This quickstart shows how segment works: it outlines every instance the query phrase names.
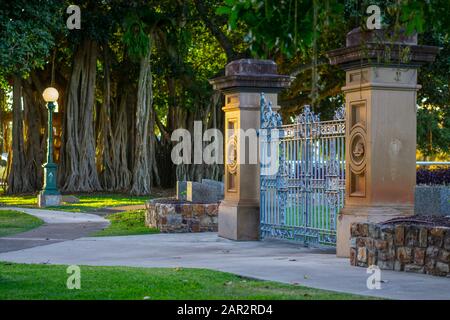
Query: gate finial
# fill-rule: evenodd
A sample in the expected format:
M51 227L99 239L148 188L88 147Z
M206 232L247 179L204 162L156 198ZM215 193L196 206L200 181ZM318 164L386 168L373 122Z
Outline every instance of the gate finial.
M261 123L260 125L261 129L266 129L275 128L281 126L282 124L281 116L276 112L272 110L272 103L269 99L268 104L267 102L264 93L261 93L260 108L260 117Z
M296 123L301 124L313 123L320 122L320 114L315 114L314 111L311 110L311 106L309 105L304 105L304 108L302 113L296 116L295 121Z
M341 106L335 110L334 119L335 120L345 120L346 113L345 112L345 105Z

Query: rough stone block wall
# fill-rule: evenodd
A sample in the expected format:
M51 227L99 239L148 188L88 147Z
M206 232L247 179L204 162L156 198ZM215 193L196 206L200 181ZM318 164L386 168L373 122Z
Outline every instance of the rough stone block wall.
M154 199L146 203L147 211L145 217L145 224L149 227L157 228L164 233L178 233L201 232L216 232L218 228L218 211L219 203L199 204L176 201L170 201Z
M450 276L450 228L444 227L435 227L416 225L401 224L395 225L383 225L371 223L353 223L351 226L351 244L350 259L351 265L365 267L376 265L381 269L390 270L423 273L441 276Z

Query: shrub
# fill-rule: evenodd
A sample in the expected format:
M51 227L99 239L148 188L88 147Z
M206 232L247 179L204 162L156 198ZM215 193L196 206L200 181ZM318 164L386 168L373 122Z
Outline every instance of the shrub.
M450 167L433 169L425 168L422 167L417 170L416 174L417 180L416 184L439 185L450 185Z

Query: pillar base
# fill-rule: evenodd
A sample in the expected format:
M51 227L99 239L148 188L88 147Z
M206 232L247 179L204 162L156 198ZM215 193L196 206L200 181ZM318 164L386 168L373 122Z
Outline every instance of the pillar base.
M44 207L53 206L57 206L61 205L62 200L62 196L57 194L53 195L54 194L48 195L50 194L44 194L44 191L42 191L38 196L38 207L42 208Z
M226 201L222 201L219 207L218 224L218 232L219 236L227 239L245 241L259 240L260 231L259 233L260 221L259 206L246 204L240 204L230 203Z
M353 222L370 222L377 223L404 216L411 216L414 212L414 206L412 205L403 206L395 205L390 206L346 206L339 212L337 223L337 234L336 255L339 257L350 257L350 227Z

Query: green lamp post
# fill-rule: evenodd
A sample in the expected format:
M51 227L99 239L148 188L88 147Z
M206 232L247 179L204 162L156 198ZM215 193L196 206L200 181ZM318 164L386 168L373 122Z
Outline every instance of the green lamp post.
M57 165L53 161L53 114L55 107L55 103L58 99L59 95L58 91L54 88L50 87L45 89L43 93L43 97L47 104L48 112L48 124L47 157L47 162L43 165L44 171L44 186L42 191L40 192L38 200L40 208L51 205L59 205L61 201L61 197L59 192L57 188L56 177L57 169Z

